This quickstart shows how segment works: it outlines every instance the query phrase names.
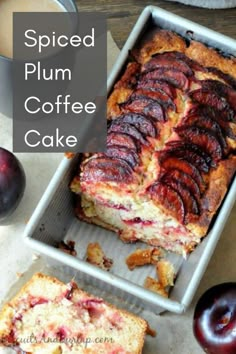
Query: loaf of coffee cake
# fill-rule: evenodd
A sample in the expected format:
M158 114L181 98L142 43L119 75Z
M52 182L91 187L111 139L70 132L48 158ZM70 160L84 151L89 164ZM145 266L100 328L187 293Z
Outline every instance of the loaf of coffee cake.
M171 251L184 255L192 251L206 234L215 215L226 193L236 169L236 59L227 57L199 42L195 41L188 43L176 33L165 30L159 30L132 51L133 60L127 64L123 74L115 85L108 99L107 107L108 129L106 152L84 156L70 187L77 195L76 215L82 220L102 226L118 233L123 241L130 242L141 240L153 246L159 246Z

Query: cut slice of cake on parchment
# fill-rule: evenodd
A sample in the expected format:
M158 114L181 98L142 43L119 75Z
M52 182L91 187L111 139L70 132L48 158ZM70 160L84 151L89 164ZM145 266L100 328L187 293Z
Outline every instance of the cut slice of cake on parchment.
M119 309L107 303L103 299L98 298L79 289L73 281L65 285L57 279L37 272L32 278L20 291L13 299L4 306L0 314L0 345L13 348L18 352L41 354L77 353L90 354L140 354L144 343L144 339L147 328L147 323L142 319L124 310Z

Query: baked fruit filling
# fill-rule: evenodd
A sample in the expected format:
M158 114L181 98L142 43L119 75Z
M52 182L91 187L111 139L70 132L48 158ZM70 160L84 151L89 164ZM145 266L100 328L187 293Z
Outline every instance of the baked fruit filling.
M105 153L99 153L84 157L77 174L71 184L72 191L78 194L77 216L81 219L116 231L125 242L132 242L139 240L185 255L193 249L206 234L212 220L225 195L236 168L236 60L227 58L200 43L192 41L188 47L182 38L170 31L159 30L147 41L141 44L134 52L135 61L128 64L124 74L116 84L108 100L108 124L107 149Z
M101 299L88 294L79 289L75 283L63 284L54 278L38 273L26 284L18 295L10 302L4 306L0 315L0 345L8 346L13 348L19 353L50 354L66 353L97 354L141 354L147 325L143 319L108 304Z

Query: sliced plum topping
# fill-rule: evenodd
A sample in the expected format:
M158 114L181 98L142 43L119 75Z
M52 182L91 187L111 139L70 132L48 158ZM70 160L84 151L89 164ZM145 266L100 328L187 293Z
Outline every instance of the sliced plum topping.
M200 115L188 115L181 120L181 125L188 126L196 126L202 128L204 128L214 133L220 141L221 145L224 149L227 148L227 143L225 139L220 126L217 121L210 118L209 116L205 115L206 116Z
M156 102L152 102L145 106L143 113L149 116L154 119L158 121L163 122L167 120L165 112L161 105Z
M203 72L208 71L205 68L195 61L186 56L184 53L175 51L171 51L173 52L165 52L165 55L174 59L178 60L178 59L186 63L192 70L197 71L201 71ZM155 56L156 54L152 55ZM164 53L163 54L164 56Z
M164 170L169 171L175 169L183 172L187 174L193 178L196 183L197 183L200 190L202 193L205 189L205 184L199 171L196 167L186 160L180 159L176 157L172 156L169 156L168 152L164 152L160 155L159 160L161 166Z
M104 155L109 157L121 159L125 161L133 168L138 164L139 160L138 154L135 152L125 147L113 145L108 147L106 153Z
M184 149L188 151L192 151L196 153L202 157L204 159L208 166L213 167L215 167L216 166L210 155L202 149L201 148L201 147L192 143L189 143L185 141L181 140L175 140L173 141L169 141L166 145L166 149L173 148L178 149L180 148Z
M81 178L82 181L93 182L97 181L98 182L110 181L115 182L122 182L126 183L132 181L132 175L133 171L129 164L125 160L117 159L100 157L98 158L93 158L88 161L84 166Z
M174 180L171 176L165 175L164 175L162 179L162 181L169 186L179 193L183 201L185 212L188 213L192 214L199 215L200 213L197 201L188 189L188 188L179 181L175 179Z
M164 206L179 222L184 223L185 215L185 211L183 201L179 193L169 186L164 183L159 181L155 183L148 188L148 192L151 193L152 196L154 200L158 200L160 203L164 205Z
M169 97L174 98L176 97L176 89L170 84L164 81L160 80L147 80L140 78L142 79L138 81L136 88L139 89L146 89L155 91L156 90L161 90L165 92Z
M236 89L236 82L235 77L234 79L231 75L223 73L223 72L218 69L214 67L209 67L208 66L207 71L212 73L214 74L225 81L225 82L233 88Z
M197 167L199 171L206 173L208 172L210 167L209 166L204 159L201 154L199 154L195 151L191 150L187 150L185 146L183 145L184 146L180 147L175 148L175 147L167 149L170 156L174 156L180 158L178 159L183 159L189 162L193 165Z
M108 133L113 132L121 133L123 134L127 134L132 137L136 139L139 142L144 145L148 145L149 144L144 138L140 131L136 129L136 127L127 123L117 124L113 121L108 130Z
M201 81L202 90L203 89L211 90L219 94L219 96L222 96L226 98L229 104L233 109L235 112L236 110L236 90L233 89L227 85L219 81L215 80L207 79L209 80L205 80Z
M168 68L178 70L188 76L189 76L193 75L193 72L186 62L182 61L180 58L172 56L167 52L163 53L154 54L150 60L145 64L144 63L143 71L149 71L158 68Z
M219 141L216 136L212 134L209 130L201 128L195 127L188 127L182 126L184 127L176 127L175 130L181 138L191 144L192 143L199 146L202 149L207 153L209 153L214 161L216 162L222 159L223 155L223 153L221 145Z
M230 107L228 102L225 97L222 97L218 94L210 90L204 89L198 89L196 90L189 93L189 94L193 101L197 102L201 104L207 105L216 109L219 111L225 111L227 112L227 116L234 117L234 113L232 109Z
M201 193L198 185L192 177L181 170L173 169L174 170L170 170L165 173L165 176L168 176L168 178L171 178L175 180L180 181L182 185L186 186L191 193L192 194L194 195L197 200L200 198Z
M201 114L210 116L210 118L217 120L222 120L226 122L229 122L233 121L234 117L234 113L232 110L228 110L222 111L216 109L218 108L199 103L195 103L197 104L192 105L188 112L189 115L196 114Z
M159 68L161 69L156 69L152 71L146 72L142 74L141 73L141 78L147 80L161 80L165 81L169 83L175 87L180 89L187 90L189 86L189 82L187 77L180 71L173 69L167 69Z
M144 136L156 137L157 135L157 130L152 120L149 118L143 115L134 113L129 113L116 118L113 122L116 124L120 124L127 123L135 126L135 128L139 130Z
M124 113L128 113L131 112L143 114L154 119L154 120L162 122L166 121L166 116L163 107L158 103L154 100L150 98L144 97L139 98L139 97L136 98L132 97L134 98L130 98L125 102L120 104L120 107Z
M231 116L227 116L226 112L219 111L211 107L204 105L195 105L189 110L188 114L191 115L196 115L194 114L200 115L207 116L216 121L220 126L224 135L234 140L236 140L236 136L230 126L229 123L232 119L232 117Z
M134 139L129 135L115 132L110 132L107 136L107 146L115 145L118 146L123 146L131 150L136 151L138 150L138 145Z
M160 90L156 90L154 91L146 89L137 89L131 97L137 98L142 97L140 98L145 98L147 97L152 99L156 101L160 104L165 108L171 108L176 111L176 107L173 101L164 91Z

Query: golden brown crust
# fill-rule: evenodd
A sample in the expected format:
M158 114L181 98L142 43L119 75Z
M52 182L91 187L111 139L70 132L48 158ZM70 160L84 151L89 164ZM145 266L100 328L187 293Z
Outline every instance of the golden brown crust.
M141 65L136 62L132 62L127 65L127 67L124 73L120 79L116 84L113 91L109 97L107 103L107 115L108 119L112 117L112 118L117 116L121 114L121 111L119 107L119 103L126 101L133 91L133 89L132 85L136 83L136 76L140 70L140 66Z
M225 194L227 190L227 186L228 186L233 176L236 169L236 156L232 156L227 159L220 162L218 168L212 171L210 178L209 185L207 192L203 201L203 209L209 212L214 212L220 205Z
M153 54L158 53L169 51L175 51L184 52L186 47L186 43L180 36L173 32L166 30L158 30L160 31L155 31L148 36L144 40L139 47L135 50L133 52L136 59L139 63L143 64L147 62Z
M197 62L206 67L214 67L222 71L223 72L233 76L235 79L236 77L236 59L234 58L228 58L224 57L218 53L215 49L207 47L207 46L199 42L195 41L191 41L190 46L186 49L185 54L190 58L197 61Z
M132 89L134 84L136 83L136 78L137 74L140 70L140 64L136 62L129 62L127 66L124 73L118 82L116 83L114 87L115 89L124 88L130 88Z
M231 181L236 170L236 156L232 156L227 159L221 161L216 169L212 171L209 177L209 183L207 191L204 196L201 203L203 211L200 217L196 223L188 225L188 228L201 237L203 237L206 233L212 220L212 218L216 211L219 207L227 191L229 185Z
M120 115L121 114L121 110L120 109L119 104L126 101L132 93L133 91L132 89L124 87L120 88L114 89L107 102L107 116L109 120L111 117L115 117Z

